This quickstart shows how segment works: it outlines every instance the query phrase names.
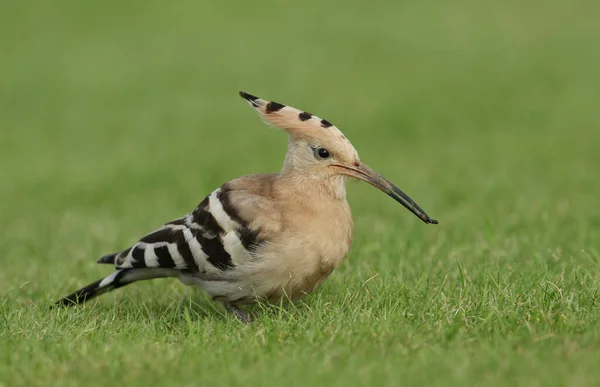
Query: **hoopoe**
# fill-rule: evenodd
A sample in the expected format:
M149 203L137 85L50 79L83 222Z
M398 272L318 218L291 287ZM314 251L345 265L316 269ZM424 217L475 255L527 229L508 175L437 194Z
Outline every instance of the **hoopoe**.
M137 281L172 276L189 285L196 285L203 289L216 301L223 303L226 310L244 322L251 322L251 317L239 307L260 300L275 302L282 299L295 300L317 288L348 255L353 237L353 222L349 205L346 199L346 181L350 178L363 180L389 195L426 223L437 224L406 194L375 171L360 161L357 151L339 129L328 121L306 112L273 101L269 102L241 91L240 95L255 109L265 122L286 131L289 137L289 145L281 173L247 175L228 182L208 195L190 214L169 222L157 230L143 237L127 249L102 257L97 263L115 265L116 271L104 278L86 286L58 301L56 305L72 305L82 303L102 294Z

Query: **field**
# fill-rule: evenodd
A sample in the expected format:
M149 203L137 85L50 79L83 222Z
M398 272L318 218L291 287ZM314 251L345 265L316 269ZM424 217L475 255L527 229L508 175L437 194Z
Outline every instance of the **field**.
M599 3L579 0L481 2L476 0L404 2L204 2L106 1L97 3L61 1L3 2L0 6L0 312L0 386L164 385L383 386L592 386L600 384L600 54ZM284 158L287 136L265 126L237 95L238 89L310 111L335 123L357 147L362 159L404 190L441 224L427 226L382 193L363 183L349 184L349 199L355 219L355 238L349 259L315 293L289 308L259 306L257 323L247 327L228 317L200 291L168 279L127 286L81 308L49 310L52 301L108 273L111 269L94 263L102 255L123 248L163 223L188 212L209 192L231 178L250 173L278 171Z

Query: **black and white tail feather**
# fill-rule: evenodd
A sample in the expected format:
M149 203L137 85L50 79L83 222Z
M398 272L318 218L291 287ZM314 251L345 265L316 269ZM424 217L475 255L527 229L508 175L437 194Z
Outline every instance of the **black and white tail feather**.
M147 269L121 269L114 272L102 279L94 282L68 295L57 302L56 306L69 306L83 303L93 298L136 281L166 277L178 276L172 269Z

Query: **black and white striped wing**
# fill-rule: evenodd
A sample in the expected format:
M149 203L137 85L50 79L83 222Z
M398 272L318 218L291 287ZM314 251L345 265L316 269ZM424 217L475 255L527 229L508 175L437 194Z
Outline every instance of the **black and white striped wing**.
M133 246L119 253L104 257L98 262L107 263L114 263L118 269L131 268L171 268L200 273L216 273L233 269L236 265L250 258L254 246L257 242L256 237L257 233L249 232L245 224L241 224L234 214L228 214L223 203L226 193L220 188L204 199L192 213L186 216L167 223L161 228L143 237Z

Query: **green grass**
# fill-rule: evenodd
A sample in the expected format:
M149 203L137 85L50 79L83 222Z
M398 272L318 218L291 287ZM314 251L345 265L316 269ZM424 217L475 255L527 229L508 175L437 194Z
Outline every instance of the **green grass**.
M188 2L3 2L0 6L0 283L0 386L83 385L295 385L584 386L600 385L600 214L598 204L600 188L600 36L597 1L480 2L476 0L393 2L243 2L219 5ZM164 222L188 212L212 189L238 175L279 170L284 155L286 136L265 127L236 93L239 89L308 110L332 121L352 140L364 161L406 190L440 225L428 227L383 194L363 184L351 184L348 192L357 227L351 256L321 288L290 308L263 308L255 325L245 326L224 316L201 292L169 279L142 283L116 291L82 308L47 310L53 300L108 273L95 259L123 247Z

